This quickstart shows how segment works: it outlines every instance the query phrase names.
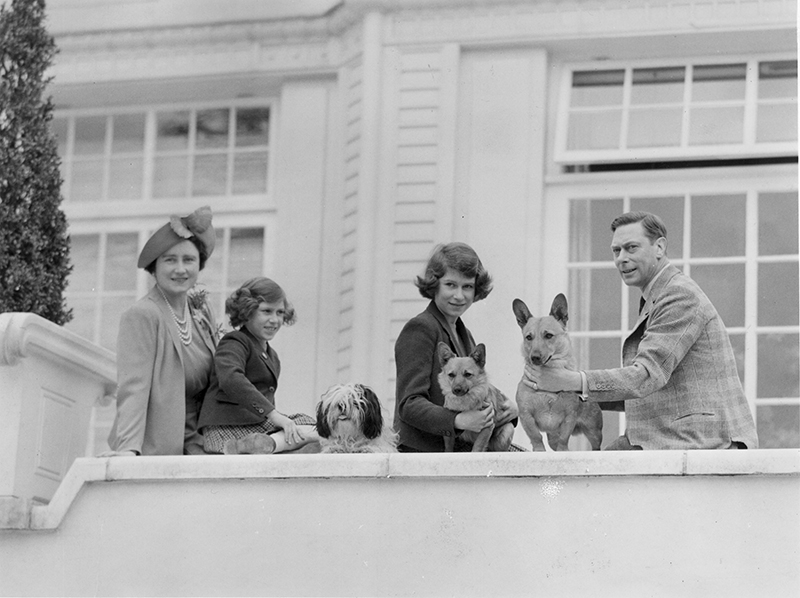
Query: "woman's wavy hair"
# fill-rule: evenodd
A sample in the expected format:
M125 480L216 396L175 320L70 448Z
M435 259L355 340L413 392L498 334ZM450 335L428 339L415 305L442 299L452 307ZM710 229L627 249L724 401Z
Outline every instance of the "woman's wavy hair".
M474 301L478 301L487 297L492 289L492 278L486 270L476 252L467 243L457 242L437 245L428 261L424 275L416 277L415 283L421 295L428 299L434 299L439 286L440 279L446 274L448 268L454 269L466 277L475 277L475 290Z
M288 325L294 324L296 320L295 310L287 298L282 288L271 279L264 277L256 277L248 280L238 289L232 293L225 303L225 310L230 319L231 327L239 328L247 323L262 302L269 303L284 302L285 313L283 319L283 324Z

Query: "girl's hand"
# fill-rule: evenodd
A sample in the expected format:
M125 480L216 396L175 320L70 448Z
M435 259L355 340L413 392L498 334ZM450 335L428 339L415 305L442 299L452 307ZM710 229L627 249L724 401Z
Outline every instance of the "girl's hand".
M479 432L490 425L494 422L494 407L490 402L487 406L480 410L465 411L457 414L454 421L454 426L456 429L467 430L474 432Z
M274 410L268 415L268 420L274 425L282 429L287 443L290 446L303 441L305 437L295 422L288 417Z

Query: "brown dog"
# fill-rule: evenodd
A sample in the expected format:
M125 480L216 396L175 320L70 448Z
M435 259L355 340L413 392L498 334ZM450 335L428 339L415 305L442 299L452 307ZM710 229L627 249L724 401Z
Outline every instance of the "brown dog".
M463 431L460 437L473 444L472 452L495 451L507 451L512 441L514 430L513 424L509 422L497 427L497 418L508 409L511 400L489 383L485 370L486 353L484 344L478 344L469 357L457 357L445 343L440 342L437 347L437 352L442 368L438 380L445 399L443 407L458 412L483 409L490 402L494 405L495 421L479 432ZM454 452L455 437L445 437L445 452Z
M518 386L516 397L521 423L532 444L534 451L545 451L541 431L547 432L548 443L553 450L560 451L568 450L568 442L571 435L581 432L586 436L593 450L600 450L602 439L602 413L597 403L582 402L574 392L553 393L534 390L521 381ZM576 369L566 325L568 318L568 309L566 297L559 293L553 301L549 315L544 317L533 317L525 303L519 299L513 300L513 310L523 335L522 352L526 363L546 367Z

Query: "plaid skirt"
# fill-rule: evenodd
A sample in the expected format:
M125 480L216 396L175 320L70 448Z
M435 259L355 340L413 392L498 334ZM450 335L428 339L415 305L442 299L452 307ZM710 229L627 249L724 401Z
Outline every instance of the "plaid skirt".
M272 434L281 430L266 419L264 422L258 424L242 425L206 426L203 431L204 443L204 449L206 453L222 453L224 445L227 440L243 438L251 434L256 433ZM288 417L298 425L313 425L317 424L314 418L302 413L288 415Z

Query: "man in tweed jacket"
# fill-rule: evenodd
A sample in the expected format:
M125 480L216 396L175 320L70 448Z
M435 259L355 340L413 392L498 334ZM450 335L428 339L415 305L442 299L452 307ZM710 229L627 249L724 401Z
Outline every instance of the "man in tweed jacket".
M739 379L733 351L723 322L709 299L695 282L669 263L666 254L666 228L659 217L643 212L631 212L618 217L612 224L614 262L625 284L642 289L641 311L633 330L623 343L622 368L581 372L532 367L525 371L527 382L531 387L551 391L577 391L592 401L625 401L626 432L606 449L702 449L757 448L758 444L754 421Z

